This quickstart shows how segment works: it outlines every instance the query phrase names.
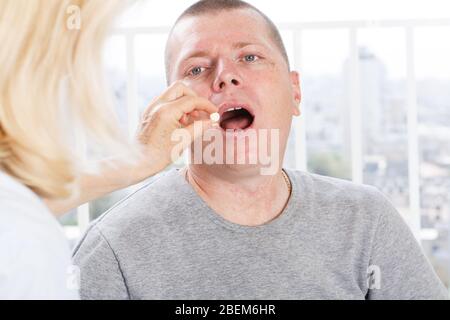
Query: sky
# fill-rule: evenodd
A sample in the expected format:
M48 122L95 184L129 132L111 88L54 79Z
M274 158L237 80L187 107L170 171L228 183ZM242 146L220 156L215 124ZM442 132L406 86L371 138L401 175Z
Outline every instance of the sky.
M442 0L334 0L250 0L249 2L268 14L275 23L280 24L299 22L359 21L418 19L450 19L450 0ZM303 36L301 62L301 71L312 75L335 74L340 72L343 62L348 55L349 45L348 31L343 29L328 30L312 30L304 31ZM416 77L450 78L450 40L450 23L447 27L424 27L416 29L415 44ZM362 29L358 34L358 45L367 47L386 64L388 75L394 78L404 78L406 73L405 48L405 28L382 28L372 27ZM125 28L155 26L170 26L181 12L195 1L189 0L138 0L134 6L121 16L117 23L117 28ZM163 70L163 51L165 36L139 36L136 45L138 70L145 75L159 75ZM124 44L117 38L109 44L107 62L117 68L125 68L125 64L117 61L123 61L125 53L121 48ZM292 48L292 36L288 31L282 30L288 50Z

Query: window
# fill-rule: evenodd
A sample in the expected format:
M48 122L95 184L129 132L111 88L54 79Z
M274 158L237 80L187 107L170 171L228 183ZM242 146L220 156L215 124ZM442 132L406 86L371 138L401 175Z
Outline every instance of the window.
M422 230L426 230L426 237L422 238L422 244L438 274L449 285L449 263L450 187L450 66L447 59L450 55L450 44L443 40L450 35L450 27L425 27L416 29L415 45L414 49L415 55L418 120L418 143L419 157L420 201L421 223Z

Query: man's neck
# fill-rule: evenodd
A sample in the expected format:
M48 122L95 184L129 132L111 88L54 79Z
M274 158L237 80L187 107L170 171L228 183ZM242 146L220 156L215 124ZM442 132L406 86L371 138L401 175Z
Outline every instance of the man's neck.
M267 176L261 175L254 168L240 171L236 168L222 167L208 167L191 165L183 171L187 180L202 199L217 213L227 220L240 225L253 226L261 225L274 219L281 214L286 205L290 195L289 185L283 176L281 169L274 175Z

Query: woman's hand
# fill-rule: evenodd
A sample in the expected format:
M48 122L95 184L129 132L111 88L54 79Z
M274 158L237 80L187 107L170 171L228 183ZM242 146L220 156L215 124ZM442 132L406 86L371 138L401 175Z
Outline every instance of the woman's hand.
M95 174L83 174L80 179L80 192L68 199L44 199L50 210L56 215L60 215L85 203L101 197L111 192L128 187L158 173L172 163L172 150L177 143L172 140L172 133L177 129L183 128L189 131L191 139L182 147L187 147L190 143L211 126L210 114L218 111L216 106L206 99L199 97L191 90L178 81L152 102L144 113L135 138L142 148L142 157L135 165L116 159L104 159L98 164L99 172ZM194 123L197 119L203 122L202 131L194 130Z
M145 168L144 175L149 176L156 174L172 163L172 149L180 143L172 140L172 135L175 129L185 128L189 133L191 140L186 142L185 148L195 139L211 126L210 114L218 112L218 108L205 98L198 97L193 91L180 82L176 82L160 96L152 101L150 105L144 113L137 134L137 140L143 146L144 158L141 164L142 168ZM194 130L194 121L203 121L202 130ZM143 177L137 177L138 181Z

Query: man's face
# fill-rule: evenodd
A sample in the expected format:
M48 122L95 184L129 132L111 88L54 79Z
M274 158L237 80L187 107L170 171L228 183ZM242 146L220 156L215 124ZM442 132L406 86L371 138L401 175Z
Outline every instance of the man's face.
M289 134L292 116L299 115L300 91L297 72L290 72L281 52L272 38L264 19L254 11L246 9L238 10L225 11L218 14L184 18L175 28L168 45L170 54L168 63L171 67L169 75L169 82L181 80L199 95L206 98L219 107L221 117L220 126L223 130L272 129L280 129L280 151L283 155L285 146ZM243 108L243 110L227 111L234 108Z

